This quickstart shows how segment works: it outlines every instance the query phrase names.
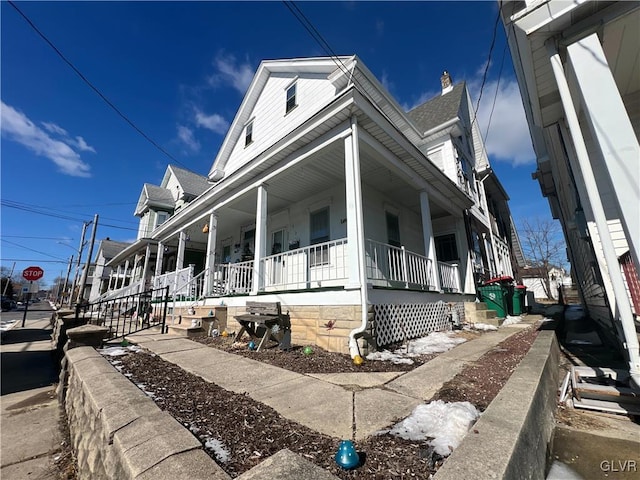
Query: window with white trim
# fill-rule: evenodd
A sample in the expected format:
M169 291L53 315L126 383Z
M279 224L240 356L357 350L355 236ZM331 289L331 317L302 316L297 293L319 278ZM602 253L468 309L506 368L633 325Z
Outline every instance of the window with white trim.
M287 88L286 93L286 113L288 113L292 110L297 106L296 100L297 86L297 82L295 82Z
M388 241L389 244L396 247L401 247L400 232L399 223L399 219L398 215L388 212L385 212L386 216L386 221Z
M245 147L249 145L253 142L253 120L252 120L246 125L245 130Z

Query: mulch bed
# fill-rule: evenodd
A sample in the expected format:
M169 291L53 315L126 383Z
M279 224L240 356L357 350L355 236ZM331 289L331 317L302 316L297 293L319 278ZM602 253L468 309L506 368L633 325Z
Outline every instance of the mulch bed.
M156 403L193 432L204 444L209 437L219 440L229 451L229 459L225 462L218 461L214 452L207 451L231 477L236 477L282 449L287 448L343 479L396 479L415 478L426 479L438 469L444 459L433 452L426 440L421 442L409 441L387 434L370 437L364 441L356 442L356 448L361 457L361 465L352 471L342 470L333 460L339 441L279 416L277 411L244 395L233 393L205 381L150 353L140 352L112 359L119 362L118 367L137 384L144 384L146 391L154 392ZM502 387L527 351L538 333L532 328L514 335L466 368L438 392L434 398L446 401L469 401L481 410L485 409ZM234 346L231 338L198 338L203 343L301 373L323 373L377 371L398 371L414 368L434 356L426 356L411 367L394 365L389 362L368 362L357 368L348 356L326 352L316 347L311 355L304 355L300 347L284 353L276 349L258 353L250 351L244 346ZM328 401L323 398L310 401Z

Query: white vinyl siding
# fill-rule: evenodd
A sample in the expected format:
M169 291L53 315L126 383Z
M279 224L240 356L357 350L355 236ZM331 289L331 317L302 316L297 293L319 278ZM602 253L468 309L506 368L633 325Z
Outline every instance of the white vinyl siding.
M272 75L267 82L253 110L247 117L254 117L253 132L260 132L258 137L253 137L253 143L246 149L244 133L234 147L225 169L226 176L239 168L259 153L264 151L276 141L284 136L306 120L335 98L335 89L330 82L326 79L326 75L300 75L296 81L296 101L298 106L285 115L286 106L284 95L286 87L290 85L295 75Z

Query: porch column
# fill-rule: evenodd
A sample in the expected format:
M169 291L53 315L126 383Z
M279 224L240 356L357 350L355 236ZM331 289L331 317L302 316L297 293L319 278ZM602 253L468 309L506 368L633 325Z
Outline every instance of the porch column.
M184 267L184 256L186 244L186 233L184 230L179 232L179 238L178 249L176 255L176 271Z
M255 295L263 289L264 273L264 266L262 261L266 254L267 213L267 191L264 184L258 187L257 194L256 221L254 256L253 280L251 294Z
M208 226L209 230L208 229L207 252L205 266L206 271L204 281L204 295L210 294L214 284L215 264L215 258L217 235L217 213L212 210L209 216Z
M130 261L127 259L125 263L124 270L123 280L122 283L122 287L125 287L127 283L129 268Z
M161 242L158 242L157 247L157 249L155 271L154 273L156 277L160 276L162 273L162 267L164 252L165 245Z
M427 191L424 190L420 192L420 198L421 216L425 256L430 260L433 270L433 278L434 286L437 291L441 291L441 286L440 277L435 247L431 218L429 199Z
M357 289L366 284L367 276L365 265L365 245L362 206L362 195L358 138L357 129L358 125L354 116L352 122L352 133L344 138L345 161L346 214L347 220L347 236L348 280L345 289Z
M628 114L609 66L597 33L594 33L567 47L567 62L572 66L578 86L578 90L589 129L594 140L594 145L597 149L606 168L597 171L608 174L612 187L613 197L621 214L620 218L635 265L640 265L640 215L638 215L640 175L638 160L640 156L640 147Z
M107 290L108 291L112 290L112 282L114 278L114 269L112 266L110 269L108 285ZM116 276L116 280L117 282L117 278Z
M469 246L467 230L465 224L464 217L456 220L456 245L458 250L459 262L459 271L461 282L461 288L463 293L468 293L475 294L475 284L473 268L473 263Z
M143 267L142 272L142 280L141 285L139 289L139 292L145 291L147 286L147 279L149 270L149 266L151 251L151 245L147 243L145 254Z

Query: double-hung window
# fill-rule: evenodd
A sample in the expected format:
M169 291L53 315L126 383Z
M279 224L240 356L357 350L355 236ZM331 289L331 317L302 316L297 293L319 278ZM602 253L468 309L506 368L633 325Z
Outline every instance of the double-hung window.
M297 83L295 82L289 86L286 91L286 113L288 113L296 107L297 105L296 101L297 87L296 88Z
M329 215L329 207L325 207L310 214L310 243L312 246L326 242L328 242L330 238ZM312 247L310 258L310 266L316 266L330 263L329 262L329 254L328 245L325 245L317 247Z
M250 122L246 124L245 131L245 147L249 145L253 142L253 120L250 121Z
M396 247L401 247L400 235L399 220L398 216L390 212L386 212L386 219L388 242L389 244Z

